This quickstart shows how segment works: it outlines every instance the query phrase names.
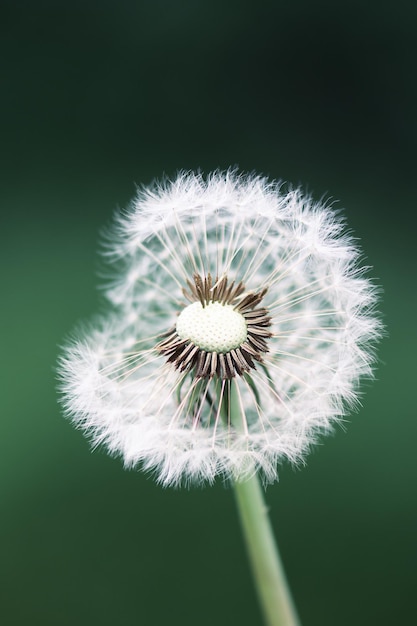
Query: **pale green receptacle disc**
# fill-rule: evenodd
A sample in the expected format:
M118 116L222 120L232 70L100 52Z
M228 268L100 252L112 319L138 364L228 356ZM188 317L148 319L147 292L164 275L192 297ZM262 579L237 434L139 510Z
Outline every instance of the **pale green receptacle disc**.
M202 350L209 352L225 353L240 346L247 339L247 326L243 315L236 311L233 306L216 302L211 302L204 307L200 302L194 302L185 308L179 315L176 326L177 333L181 339L188 339Z

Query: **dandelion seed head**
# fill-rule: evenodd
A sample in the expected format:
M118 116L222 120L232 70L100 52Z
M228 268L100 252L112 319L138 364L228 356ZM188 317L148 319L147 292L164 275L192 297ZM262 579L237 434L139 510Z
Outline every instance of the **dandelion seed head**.
M162 485L211 482L218 476L244 478L258 469L266 481L276 481L279 461L302 462L311 445L358 404L360 378L372 376L375 344L382 328L374 311L378 293L359 264L359 252L340 219L331 209L296 190L284 191L281 185L256 176L245 176L230 171L214 173L206 179L192 172L139 191L129 210L118 218L105 252L115 277L106 290L110 311L68 346L59 364L65 409L76 425L86 431L94 446L104 444L112 454L123 456L125 465L154 471ZM230 418L229 405L232 393L241 419L239 429Z

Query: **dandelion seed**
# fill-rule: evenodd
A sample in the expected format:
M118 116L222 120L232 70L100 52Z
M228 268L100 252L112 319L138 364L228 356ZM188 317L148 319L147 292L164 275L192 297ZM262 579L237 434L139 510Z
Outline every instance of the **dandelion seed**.
M176 180L141 190L129 211L119 218L105 255L115 266L115 281L106 289L112 311L66 348L60 367L66 413L86 432L94 445L105 444L111 453L121 455L127 466L154 470L163 485L211 481L218 475L242 479L259 470L266 481L276 480L279 461L300 462L321 432L329 431L357 402L359 379L372 376L373 346L380 333L380 325L374 313L376 290L357 265L359 253L335 212L294 190L283 192L279 184L254 176L241 176L232 172L216 172L205 180L198 174L180 174ZM229 417L232 394L239 408L239 424Z

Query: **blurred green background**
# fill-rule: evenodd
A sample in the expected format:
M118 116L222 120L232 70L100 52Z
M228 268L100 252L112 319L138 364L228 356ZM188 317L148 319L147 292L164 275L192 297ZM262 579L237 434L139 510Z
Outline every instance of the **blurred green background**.
M417 550L416 453L416 266L415 259L417 114L416 51L417 6L415 2L377 2L190 0L32 2L3 0L0 7L1 243L2 321L0 484L1 497L0 622L6 626L180 624L184 626L255 625L261 621L239 529L231 490L220 484L206 489L164 490L143 474L123 471L121 463L98 451L92 454L84 437L62 418L57 403L55 365L60 346L76 323L93 315L99 302L97 271L100 230L110 222L115 208L126 206L139 184L181 168L208 171L233 165L301 185L316 196L338 199L384 292L381 305L389 335L381 344L377 381L366 388L361 411L313 452L302 472L283 467L280 483L268 488L267 498L303 626L385 625L412 623L415 610Z

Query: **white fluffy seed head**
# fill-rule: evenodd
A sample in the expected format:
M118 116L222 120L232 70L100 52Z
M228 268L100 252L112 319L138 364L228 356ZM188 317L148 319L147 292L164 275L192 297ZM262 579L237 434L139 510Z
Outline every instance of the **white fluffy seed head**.
M239 347L247 339L247 327L244 317L230 305L217 302L209 302L204 308L200 302L194 302L183 309L178 318L176 328L178 334L181 339L187 339L204 351L222 353L226 353Z
M358 266L359 250L344 230L343 224L330 208L303 196L299 190L284 191L281 185L256 176L243 176L231 171L214 173L205 180L200 174L180 174L177 179L140 191L129 212L119 218L106 255L118 262L116 278L108 288L109 313L67 348L59 366L66 410L76 424L86 431L94 445L105 444L111 453L121 455L126 465L155 471L159 481L166 485L194 482L212 482L216 476L242 478L259 469L267 482L277 479L277 465L281 460L301 461L320 433L327 432L358 403L360 378L372 376L375 343L382 328L375 314L376 290ZM184 294L193 275L226 276L236 284L243 283L248 294L266 290L262 305L270 318L266 351L244 376L236 375L231 381L215 376L194 378L191 371L180 371L157 348L158 342L177 324L177 332L203 350L218 350L222 368L228 367L226 350L242 343L250 327L253 338L258 336L249 316L247 330L238 313L225 306L184 304ZM223 421L221 409L229 400L228 385L233 385L243 427L238 430ZM192 345L181 355L172 358L187 363Z

